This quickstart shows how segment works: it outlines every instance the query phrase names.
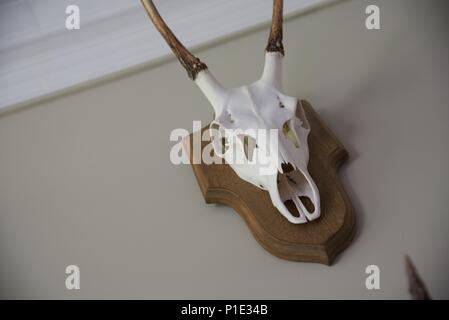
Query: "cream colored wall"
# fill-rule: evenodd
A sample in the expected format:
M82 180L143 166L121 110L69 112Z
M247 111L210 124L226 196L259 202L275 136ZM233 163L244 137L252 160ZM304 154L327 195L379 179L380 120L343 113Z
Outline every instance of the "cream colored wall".
M353 243L332 266L287 262L271 256L258 245L239 216L227 207L205 204L189 166L173 166L169 161L169 134L173 128L191 128L193 120L209 121L212 116L211 108L175 61L145 68L118 78L32 105L0 116L0 269L1 297L16 298L300 298L408 298L402 255L410 254L435 298L449 298L448 277L448 231L449 147L448 68L444 1L396 0L354 1L331 6L287 21L285 29L286 58L285 85L288 94L308 99L347 148L352 158L340 173L358 214L358 234ZM226 86L234 86L250 82L260 76L268 28L261 28L197 52ZM364 26L364 10L367 3L381 5L382 31L367 31ZM65 266L75 264L81 268L81 291L65 290ZM365 266L377 264L381 272L381 291L365 290Z

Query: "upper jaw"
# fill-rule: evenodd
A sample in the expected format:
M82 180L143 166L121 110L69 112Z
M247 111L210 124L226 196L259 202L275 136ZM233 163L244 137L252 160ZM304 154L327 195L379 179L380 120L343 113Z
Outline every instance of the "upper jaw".
M268 191L274 205L285 218L290 222L296 224L302 224L316 219L320 217L320 203L319 194L316 185L308 173L298 169L287 172L279 172L276 174L269 177L268 186Z

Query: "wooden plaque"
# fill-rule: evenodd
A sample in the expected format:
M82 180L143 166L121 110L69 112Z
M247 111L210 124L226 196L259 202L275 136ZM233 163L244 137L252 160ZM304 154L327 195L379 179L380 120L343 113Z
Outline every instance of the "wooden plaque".
M218 203L228 205L235 209L245 221L255 238L264 248L277 257L289 260L305 262L313 262L331 265L337 255L348 246L354 236L356 228L355 211L337 175L338 168L348 159L348 153L319 117L307 101L301 101L311 128L308 140L309 144L310 158L308 168L319 190L321 199L321 216L316 220L303 224L293 224L283 217L272 204L268 193L239 178L229 165L225 164L191 164L206 203ZM193 158L193 142L184 144L189 148L190 159L191 163ZM194 133L185 139L193 140ZM204 141L201 150L210 142Z

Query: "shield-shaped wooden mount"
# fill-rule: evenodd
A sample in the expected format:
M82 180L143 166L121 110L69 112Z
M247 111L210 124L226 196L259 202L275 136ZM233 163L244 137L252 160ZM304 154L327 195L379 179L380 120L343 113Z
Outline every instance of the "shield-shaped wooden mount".
M337 172L340 167L348 158L348 153L319 117L308 102L301 101L311 128L309 136L309 148L310 156L308 168L319 190L321 199L321 215L319 219L303 224L292 224L283 217L272 204L268 193L239 178L228 164L192 164L193 170L206 203L216 203L228 205L235 209L244 220L257 241L268 251L278 257L289 260L305 262L313 262L331 265L337 255L349 245L355 234L356 222L354 209L339 179ZM184 139L184 146L188 152L192 163L194 154L192 141L195 133ZM211 141L202 141L200 150L203 150ZM201 131L207 130L208 126Z

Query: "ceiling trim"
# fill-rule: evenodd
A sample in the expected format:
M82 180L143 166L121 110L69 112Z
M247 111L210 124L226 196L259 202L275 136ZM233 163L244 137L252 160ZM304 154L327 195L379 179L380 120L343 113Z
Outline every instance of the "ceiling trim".
M38 1L28 0L14 1L10 0L0 3L0 112L50 96L139 66L153 62L170 54L170 50L153 27L138 1L108 0L42 0ZM189 0L189 6L185 6L185 0L156 1L156 5L174 32L186 46L193 48L218 39L247 30L270 20L272 0ZM297 14L337 0L284 0L285 14ZM81 25L80 30L65 30L65 6L75 3L80 7Z

